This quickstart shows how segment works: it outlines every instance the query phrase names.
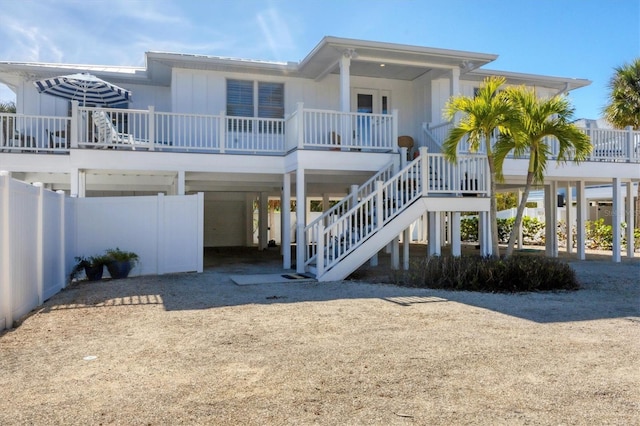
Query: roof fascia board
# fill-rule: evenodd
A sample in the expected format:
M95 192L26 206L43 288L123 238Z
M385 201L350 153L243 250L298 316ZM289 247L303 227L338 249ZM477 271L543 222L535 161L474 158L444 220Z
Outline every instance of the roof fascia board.
M484 69L478 69L465 74L468 76L481 78L495 75L507 77L507 80L512 79L517 79L529 81L533 83L547 84L551 83L560 84L565 84L568 86L567 90L572 90L590 85L592 81L585 79L560 77L541 75L494 70Z

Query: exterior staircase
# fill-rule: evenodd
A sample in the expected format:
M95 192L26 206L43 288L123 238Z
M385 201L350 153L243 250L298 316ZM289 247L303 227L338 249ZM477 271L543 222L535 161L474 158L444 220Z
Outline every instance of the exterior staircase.
M400 234L427 211L460 211L479 209L480 203L472 203L474 208L466 208L470 203L461 197L468 195L481 196L488 194L486 157L481 155L460 156L455 164L448 162L442 154L428 154L426 148L421 148L419 156L394 174L390 174L391 166L385 168L327 212L305 227L306 247L305 270L315 274L318 281L330 281L343 279L358 268Z

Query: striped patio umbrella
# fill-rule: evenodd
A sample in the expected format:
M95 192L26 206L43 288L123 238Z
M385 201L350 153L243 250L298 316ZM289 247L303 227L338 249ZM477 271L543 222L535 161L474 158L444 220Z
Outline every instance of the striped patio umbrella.
M80 73L71 75L55 77L36 81L34 83L39 93L44 93L70 100L77 100L83 105L91 104L99 106L120 104L131 100L131 92L101 79L88 73Z

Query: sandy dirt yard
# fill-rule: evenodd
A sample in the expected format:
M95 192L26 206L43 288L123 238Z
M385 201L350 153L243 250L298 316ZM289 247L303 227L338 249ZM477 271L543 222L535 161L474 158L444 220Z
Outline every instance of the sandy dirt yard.
M230 275L278 272L277 264L239 263L207 269L206 273L153 276L76 284L48 301L18 327L0 335L0 425L160 425L191 424L224 425L307 424L440 425L463 424L517 425L640 425L640 262L587 261L574 264L583 289L578 292L510 295L420 290L362 282L305 283L295 282L239 286L231 282Z

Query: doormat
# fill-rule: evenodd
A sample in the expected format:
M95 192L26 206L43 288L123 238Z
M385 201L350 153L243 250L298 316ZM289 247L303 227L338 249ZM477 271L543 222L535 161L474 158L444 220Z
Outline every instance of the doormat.
M285 278L293 280L300 279L305 279L314 278L313 276L308 274L303 274L293 273L291 274L283 274L282 277Z
M234 275L230 277L233 282L238 285L274 284L279 283L289 283L294 282L299 283L316 281L313 277L305 274L289 273L287 274L263 274L241 275Z

